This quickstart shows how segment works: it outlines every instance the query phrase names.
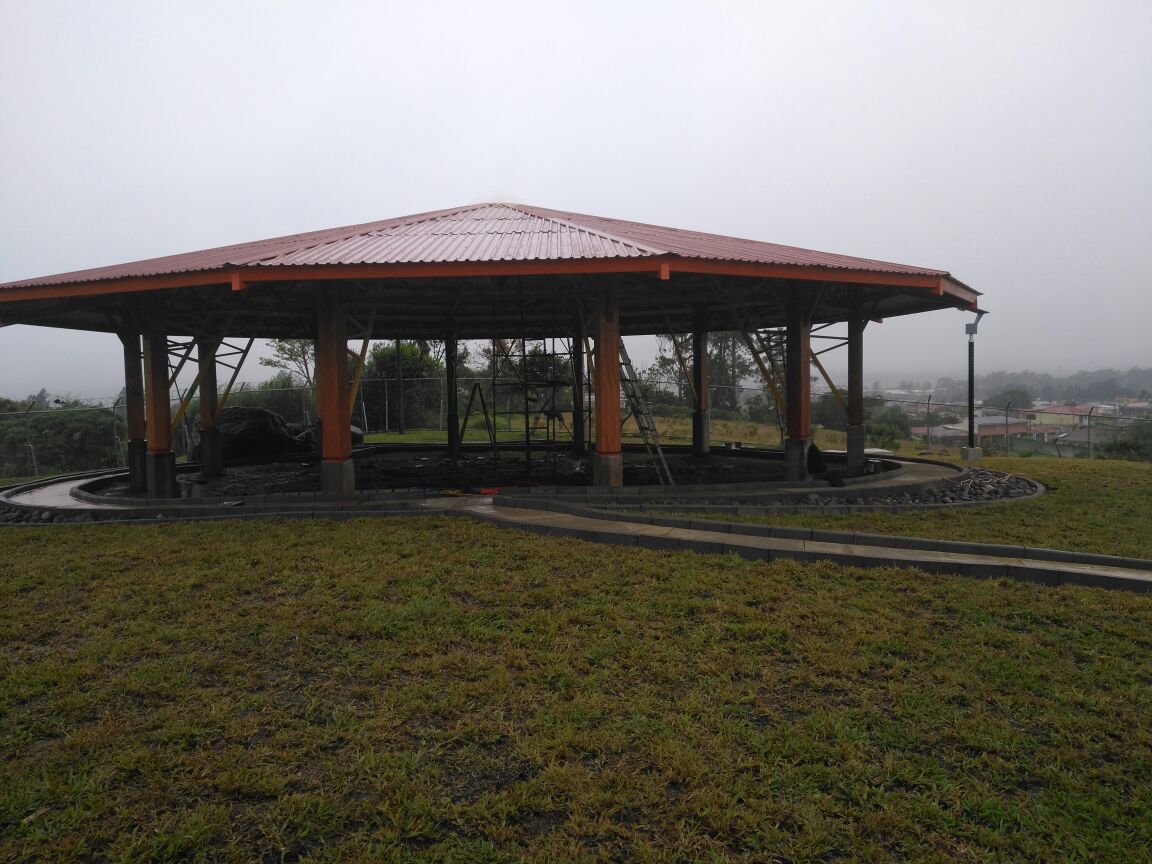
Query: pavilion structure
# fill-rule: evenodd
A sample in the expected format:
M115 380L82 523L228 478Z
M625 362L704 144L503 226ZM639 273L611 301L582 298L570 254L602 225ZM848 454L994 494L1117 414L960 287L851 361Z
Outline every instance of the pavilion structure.
M316 343L317 414L321 425L322 491L336 498L355 491L350 432L349 339L424 339L445 341L449 392L455 394L455 350L460 339L591 338L595 393L593 483L614 487L622 484L620 403L620 381L618 353L621 336L669 333L691 335L694 393L693 449L706 454L709 435L707 348L709 332L786 327L786 467L788 479L804 479L810 442L810 343L813 326L846 321L848 329L848 470L864 468L863 387L863 332L868 321L947 308L976 310L978 293L943 271L518 204L478 204L0 285L0 325L22 324L117 333L123 345L131 485L153 497L176 496L168 354L169 339L195 340L199 367L202 469L209 473L221 470L216 432L217 355L228 338L309 338ZM449 451L458 452L461 431L454 399L448 399ZM580 420L572 432L579 446L586 436Z

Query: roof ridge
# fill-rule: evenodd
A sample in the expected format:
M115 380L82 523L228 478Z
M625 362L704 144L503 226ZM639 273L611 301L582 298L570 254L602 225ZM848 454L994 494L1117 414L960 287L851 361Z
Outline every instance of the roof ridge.
M550 211L546 208L536 207L532 205L499 204L503 206L518 210L523 213L583 231L653 255L662 255L673 254L669 250L647 245L630 238L608 232L598 228L554 215L556 211Z

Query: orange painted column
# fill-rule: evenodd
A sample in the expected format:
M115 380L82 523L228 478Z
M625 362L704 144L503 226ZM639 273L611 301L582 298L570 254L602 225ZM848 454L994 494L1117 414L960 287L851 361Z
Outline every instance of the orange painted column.
M125 406L127 441L127 465L129 476L129 489L133 494L147 491L146 420L141 341L141 335L136 332L123 332L118 334L123 346L123 355L125 379Z
M317 395L317 410L321 428L321 491L325 496L336 497L351 495L355 490L354 466L351 456L351 443L346 314L343 303L335 288L320 289L317 299L317 330L315 376Z
M806 301L799 289L791 288L788 294L786 332L786 403L787 437L785 443L786 480L803 480L809 478L808 463L808 449L811 442L811 381L810 376L811 336L811 314Z
M223 462L221 444L217 422L218 405L216 355L219 345L218 340L202 339L197 341L198 366L199 370L200 442L200 451L201 475L205 477L217 477L223 475Z
M146 331L143 338L143 351L147 449L146 456L147 494L149 498L173 498L178 496L176 480L175 457L172 447L172 438L167 337L161 328L152 325Z
M618 303L614 289L606 289L597 299L594 324L596 341L595 350L595 422L596 452L592 458L593 484L597 486L617 487L623 485L623 468L621 450L620 365L620 340Z

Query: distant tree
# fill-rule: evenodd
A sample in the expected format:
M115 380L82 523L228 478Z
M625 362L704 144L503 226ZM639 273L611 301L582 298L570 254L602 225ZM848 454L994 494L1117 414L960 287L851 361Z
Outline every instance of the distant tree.
M661 352L655 359L653 363L640 373L640 380L642 391L651 406L687 405L687 386L676 359Z
M714 331L708 335L708 368L712 410L740 411L741 407L741 386L756 373L756 368L747 347L738 331ZM650 380L654 381L657 374L665 382L675 382L678 398L684 403L688 398L689 389L670 339L662 336L658 341L658 356L648 372L656 371ZM690 367L691 358L686 357L685 361Z
M305 385L311 387L314 383L314 374L315 362L313 341L306 339L269 340L269 346L273 352L273 356L259 359L261 365L289 372Z
M1152 461L1152 419L1141 419L1125 429L1122 435L1111 441L1104 443L1100 448L1101 453L1107 458L1148 461Z
M237 406L265 408L277 414L290 423L304 423L315 418L314 398L311 389L303 384L297 375L287 370L282 370L270 378L254 386L246 386L239 390L234 390L228 402L228 406Z
M898 447L900 441L910 436L910 422L907 414L898 406L885 406L879 399L871 405L866 405L866 414L865 425L867 442L872 446L894 449Z
M1028 389L1021 387L1012 387L997 392L984 398L983 403L986 407L1003 408L1011 401L1011 408L1022 409L1032 408L1034 404L1032 394Z
M416 342L390 341L373 344L365 364L362 388L370 429L399 428L402 397L404 425L409 428L436 428L439 424L442 393L440 379L444 371L443 364L436 359L431 352Z
M753 396L744 402L744 412L749 420L756 423L773 424L778 424L780 419L774 397L769 394L760 393Z
M107 408L95 408L77 400L63 400L55 407L8 414L0 419L0 476L31 474L34 463L41 474L115 467L120 464L120 443L125 439L125 422L119 413Z
M735 331L721 331L709 333L709 378L713 394L712 405L713 409L736 411L740 410L740 389L745 381L751 377L756 370L753 360L739 332Z
M948 412L942 412L930 411L926 419L926 425L934 426L954 424L960 422L960 417L954 413Z
M840 430L847 430L847 414L833 393L824 393L812 401L811 422L827 429Z

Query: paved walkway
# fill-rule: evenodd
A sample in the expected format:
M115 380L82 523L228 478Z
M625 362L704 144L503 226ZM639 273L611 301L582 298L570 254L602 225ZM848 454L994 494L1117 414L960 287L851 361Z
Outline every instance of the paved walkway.
M92 477L87 476L76 479L72 479L28 489L9 497L5 500L17 505L33 508L44 508L78 510L109 509L124 509L136 506L132 504L121 505L113 502L96 506L72 497L73 490L85 483L91 482Z
M579 513L501 505L499 499L479 496L435 497L410 503L407 512L466 516L502 526L555 536L569 536L602 543L713 554L736 554L753 559L829 560L852 566L914 567L933 573L1025 580L1052 585L1071 584L1152 592L1152 562L1013 547L999 547L926 540L906 540L812 531L812 539L768 535L771 529L703 520L670 519L678 525L652 524L653 518L605 513L601 516L584 506ZM257 512L210 506L189 513L167 508L164 518L291 517L304 516L338 518L380 515L388 511L388 501L364 503L312 502L301 508L268 503ZM72 490L93 478L89 476L62 480L10 496L9 501L22 507L94 512L123 511L126 517L139 506L133 503L95 505L72 497ZM948 469L924 463L908 463L908 470L891 484L907 485L921 482ZM964 544L965 552L947 549ZM916 544L917 548L906 548L902 543Z
M1152 592L1152 562L1142 562L1150 566L1123 566L1140 562L1116 559L1123 564L1103 564L1006 555L961 553L928 549L901 548L868 544L768 537L726 531L656 525L625 521L611 521L566 513L495 506L492 498L461 498L447 505L440 499L432 499L423 506L468 515L488 522L554 536L569 536L604 543L717 554L733 553L751 559L829 560L852 566L916 567L929 572L967 575L988 578L1010 578L1053 585L1072 584Z

